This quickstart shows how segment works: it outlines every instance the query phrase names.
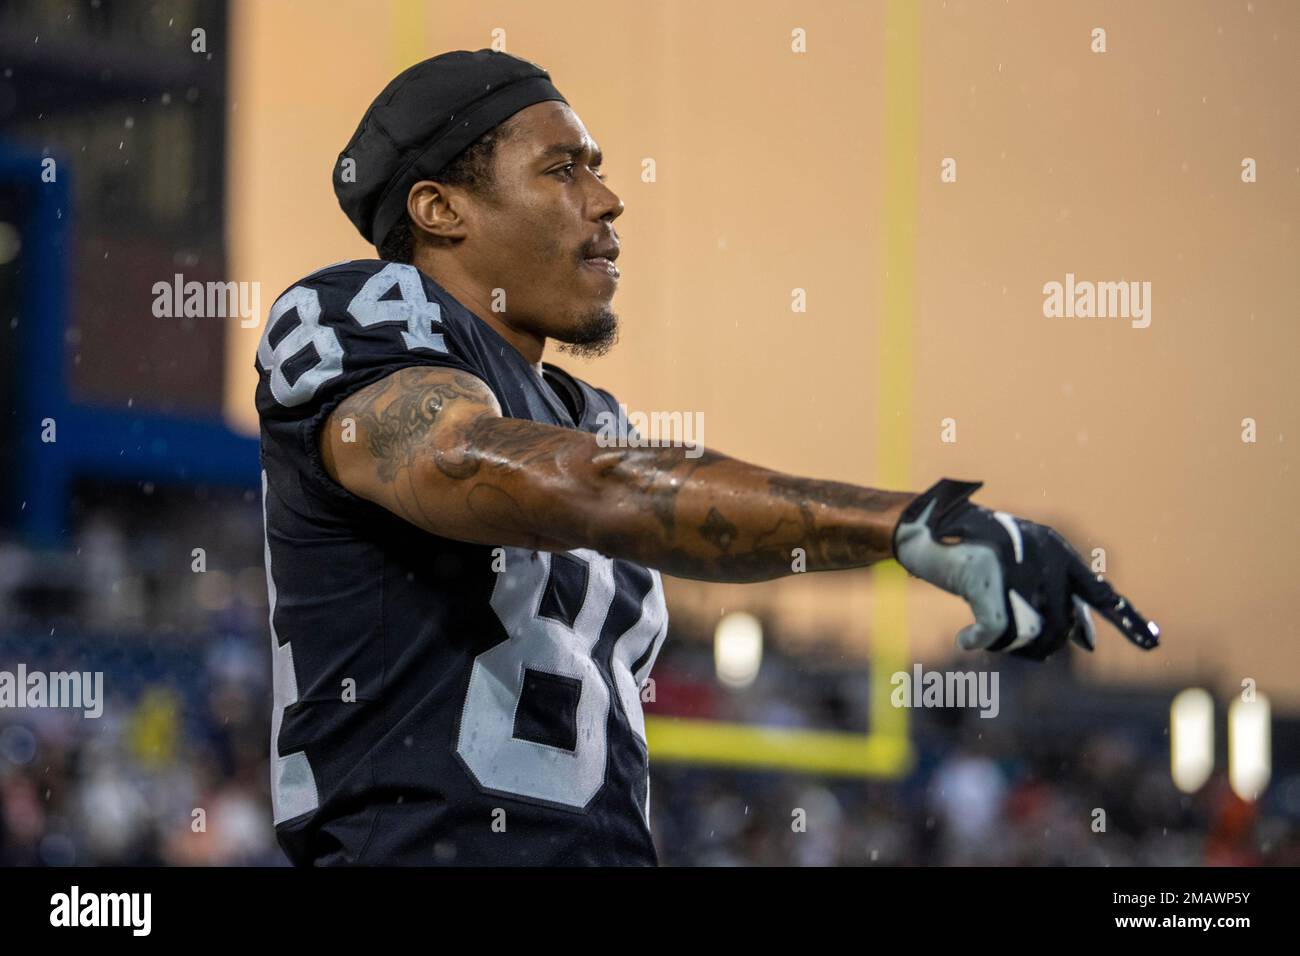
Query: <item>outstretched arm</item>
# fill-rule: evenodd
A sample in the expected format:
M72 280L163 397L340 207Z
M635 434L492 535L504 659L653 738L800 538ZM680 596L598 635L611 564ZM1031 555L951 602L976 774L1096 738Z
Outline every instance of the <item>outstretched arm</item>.
M1070 640L1091 651L1096 641L1088 608L1095 608L1135 645L1150 650L1159 642L1159 629L1083 563L1070 544L1051 528L975 505L968 500L980 483L942 480L919 496L786 475L710 451L691 459L683 448L605 448L591 434L503 416L494 395L480 379L457 370L409 367L353 394L335 409L319 440L326 469L344 487L432 533L469 542L550 550L589 548L683 577L726 582L762 581L795 572L795 548L803 551L802 571L856 568L893 556L912 574L966 600L976 619L958 635L959 647L1001 651L1042 661Z
M803 549L807 571L861 567L892 556L892 534L905 506L916 496L783 474L710 451L691 459L683 448L602 448L593 434L503 416L494 395L480 379L458 370L419 367L404 369L350 396L334 410L320 437L326 471L344 487L432 533L469 542L557 550L589 548L682 577L731 582L761 581L793 573L795 548ZM347 419L354 423L355 441L343 441Z

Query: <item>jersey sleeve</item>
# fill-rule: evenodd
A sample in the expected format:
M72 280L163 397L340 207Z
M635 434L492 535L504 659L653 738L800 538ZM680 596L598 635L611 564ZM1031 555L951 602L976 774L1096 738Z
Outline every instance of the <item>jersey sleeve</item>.
M270 479L316 491L328 500L363 507L373 507L338 484L325 469L319 453L319 433L333 410L349 395L411 365L453 368L483 377L473 361L460 349L435 285L426 282L415 266L363 259L328 268L303 279L280 296L270 310L254 360L259 376L256 401L261 426L263 463Z

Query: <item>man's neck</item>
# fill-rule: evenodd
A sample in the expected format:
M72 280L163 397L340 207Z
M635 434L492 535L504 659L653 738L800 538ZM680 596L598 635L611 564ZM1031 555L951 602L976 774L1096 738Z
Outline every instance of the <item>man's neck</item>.
M440 270L439 274L435 275L428 260L418 257L415 264L418 269L450 294L464 307L491 327L531 364L538 375L542 375L542 358L546 342L545 336L540 336L514 328L492 309L492 295L490 290L483 289L455 269Z

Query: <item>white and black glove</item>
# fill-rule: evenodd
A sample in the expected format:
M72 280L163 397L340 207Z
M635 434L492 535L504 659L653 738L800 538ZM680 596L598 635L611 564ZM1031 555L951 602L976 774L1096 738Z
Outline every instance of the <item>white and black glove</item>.
M1083 560L1062 536L1049 527L975 505L966 500L984 484L944 478L914 500L903 513L893 535L893 555L908 572L968 601L977 620L957 633L957 645L964 649L1002 651L1041 662L1069 640L1091 652L1095 645L1095 633L1088 606L1094 608L1142 650L1150 650L1158 645L1159 627L1143 618L1130 603L1084 564Z

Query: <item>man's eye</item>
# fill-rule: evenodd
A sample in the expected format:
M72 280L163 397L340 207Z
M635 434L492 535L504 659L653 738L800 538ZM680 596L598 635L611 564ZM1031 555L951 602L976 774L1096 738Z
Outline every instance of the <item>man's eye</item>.
M576 166L574 161L552 171L566 178L573 178L573 171ZM598 170L593 170L593 173L599 181L605 182L606 176Z

